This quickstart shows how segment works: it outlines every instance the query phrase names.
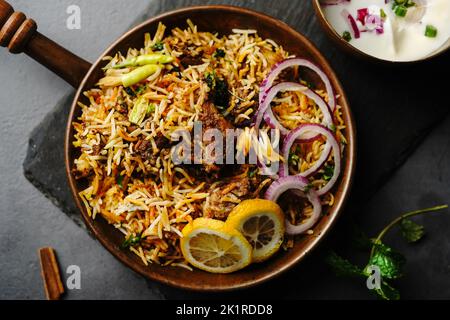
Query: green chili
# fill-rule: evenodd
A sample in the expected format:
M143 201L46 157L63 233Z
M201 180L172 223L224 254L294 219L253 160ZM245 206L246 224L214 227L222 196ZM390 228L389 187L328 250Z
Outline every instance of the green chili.
M153 64L149 64L137 68L134 70L128 73L121 76L121 80L124 87L128 87L137 83L147 78L158 71L160 67L157 65Z
M116 69L133 66L140 66L152 64L164 64L172 62L175 59L172 57L167 55L157 53L142 55L132 58L128 59L123 62L112 67L112 68Z
M132 123L139 125L143 122L149 110L149 104L147 100L143 97L139 97L134 104L131 112L129 115L129 121Z
M408 9L405 6L399 5L394 8L394 12L397 16L401 17L405 17L407 13Z
M437 36L437 30L434 26L430 25L427 25L425 31L425 35L426 37L430 37L433 38Z

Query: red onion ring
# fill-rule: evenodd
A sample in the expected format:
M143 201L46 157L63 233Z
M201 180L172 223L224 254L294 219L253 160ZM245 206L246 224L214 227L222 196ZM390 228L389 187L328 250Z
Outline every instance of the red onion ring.
M291 189L300 190L301 194L309 200L313 206L313 214L307 218L307 221L299 225L293 225L286 218L286 234L295 235L303 233L310 229L318 220L322 211L322 208L318 194L313 190L305 191L308 187L308 181L306 178L299 176L286 176L275 181L270 185L265 194L266 199L276 202L279 197L286 191Z
M332 148L331 143L327 141L323 149L321 155L314 165L307 170L299 174L299 175L304 177L308 177L314 174L321 169L324 164L329 157ZM279 172L279 177L284 177L289 175L288 161L289 157L289 153L294 141L289 141L288 142L286 138L283 143L283 146L281 150L281 154L285 160L280 167Z
M310 61L305 59L299 58L289 58L274 65L274 66L260 86L259 99L259 103L260 107L267 94L267 93L272 86L274 82L281 72L285 69L290 67L299 66L305 67L310 69L317 73L321 79L325 86L327 93L329 102L329 106L332 112L335 110L336 104L336 100L333 88L329 79L327 76L320 68Z
M327 127L331 127L333 124L333 119L329 107L326 103L320 96L310 89L300 84L288 82L283 82L273 87L269 90L265 99L260 107L265 121L271 128L275 129L279 129L282 135L286 135L290 133L290 130L281 125L281 124L276 118L270 106L271 102L280 91L301 91L305 95L313 100L317 104L321 111L323 115L323 119L322 124ZM301 139L308 141L314 140L318 136L314 134L305 134Z
M327 142L332 148L334 160L334 170L333 175L326 185L317 191L317 195L321 196L327 193L335 184L340 174L341 168L341 157L339 144L332 131L319 124L303 124L290 132L285 138L283 143L282 154L285 158L289 153L289 151L293 143L299 138L307 132L313 132L324 136L327 138ZM323 151L320 158L307 174L310 175L317 172L326 160ZM289 175L287 159L280 167L279 176L284 177ZM305 173L303 173L295 176L306 177ZM318 163L324 159L325 158L324 162Z

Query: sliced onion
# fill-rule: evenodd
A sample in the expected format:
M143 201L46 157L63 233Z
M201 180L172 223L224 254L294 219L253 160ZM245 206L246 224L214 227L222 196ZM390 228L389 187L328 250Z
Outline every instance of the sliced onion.
M304 86L299 85L296 83L286 82L282 82L272 87L268 90L267 94L262 102L259 106L256 116L254 125L257 130L260 126L264 115L266 111L270 108L270 104L279 92L286 91L303 91L308 88ZM288 131L285 127L280 128L280 133L284 135L288 133L289 129Z
M325 136L327 139L327 144L331 145L334 159L334 170L333 175L326 185L317 191L317 195L321 196L327 193L335 184L340 174L341 166L341 157L339 144L332 131L321 125L315 124L304 124L293 130L285 137L281 153L284 158L285 156L285 162L280 167L279 176L284 177L289 175L287 158L291 147L294 142L307 132L311 132ZM326 160L327 159L325 151L325 148L320 158L311 169L295 176L305 177L314 173L317 172Z
M295 235L303 233L313 227L320 217L322 208L318 194L313 190L306 191L308 187L308 181L306 178L299 176L287 176L274 181L267 190L265 194L266 199L276 202L283 193L291 189L300 191L299 193L307 198L313 206L313 212L311 216L309 216L305 222L299 225L293 225L286 218L286 234Z
M357 10L357 20L361 22L364 26L365 25L366 19L367 14L368 16L368 8L362 8Z
M354 18L349 12L347 9L343 9L341 12L341 14L347 22L347 23L349 27L352 32L352 35L355 39L360 38L360 31L357 24L355 19Z
M260 87L259 97L259 101L260 107L263 102L269 90L273 85L274 82L281 72L287 68L297 66L305 67L310 69L317 73L321 79L325 86L327 93L329 102L328 103L330 107L331 111L334 111L336 106L336 101L334 91L330 81L326 74L317 66L315 64L308 60L300 58L290 58L276 64L262 83Z
M331 143L327 140L322 151L321 155L314 165L307 170L299 174L299 175L304 177L308 177L315 174L319 170L320 170L329 157L330 153L332 149ZM281 165L279 171L279 176L282 177L288 176L289 174L288 162L290 149L292 148L294 141L287 141L286 137L283 144L283 148L281 150L281 154L285 160Z
M370 14L366 16L365 25L366 29L370 31L376 30L377 34L381 34L384 33L383 21L379 15Z
M271 128L275 129L279 129L281 134L285 136L290 133L290 130L284 127L276 118L270 106L270 104L277 94L281 91L301 91L305 95L313 100L317 104L321 111L323 115L323 119L322 124L327 127L331 127L333 124L333 119L331 113L327 104L320 96L310 89L298 83L285 82L277 85L271 88L261 106L261 109L265 111L263 116L265 121ZM316 139L317 135L312 133L308 133L302 137L303 141L310 141Z

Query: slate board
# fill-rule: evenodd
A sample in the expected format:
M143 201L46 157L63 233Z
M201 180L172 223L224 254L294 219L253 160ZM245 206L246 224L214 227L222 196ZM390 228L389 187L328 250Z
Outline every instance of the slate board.
M152 4L140 20L175 8L203 4L229 4L247 7L260 11L280 19L308 37L319 49L329 61L343 84L356 120L358 145L355 185L346 214L340 221L331 234L330 238L313 255L291 271L283 275L277 280L257 288L228 294L211 294L189 293L150 282L149 286L158 286L165 297L170 299L201 298L255 298L260 295L266 297L269 292L271 297L283 298L317 298L338 297L367 298L368 294L363 285L356 287L354 283L338 279L328 271L321 259L324 248L345 246L347 242L348 220L389 178L392 174L408 157L426 136L450 111L448 100L437 92L446 92L448 83L436 79L444 79L448 72L448 54L424 63L398 67L379 65L356 59L340 51L323 33L315 17L310 1L292 1L288 0L272 1L217 1L167 0ZM63 143L66 121L73 95L69 95L60 101L53 110L31 134L28 151L24 164L24 173L28 180L65 213L80 226L84 227L73 201L66 181L63 157ZM302 290L297 290L297 284L301 284Z

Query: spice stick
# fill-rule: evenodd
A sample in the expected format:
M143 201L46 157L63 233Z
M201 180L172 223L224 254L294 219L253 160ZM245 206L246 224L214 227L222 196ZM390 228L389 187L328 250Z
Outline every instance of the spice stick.
M58 265L54 249L49 247L39 249L39 253L41 269L41 274L43 279L45 290L46 296L48 300L59 300L61 296L64 292L64 288L61 279Z

